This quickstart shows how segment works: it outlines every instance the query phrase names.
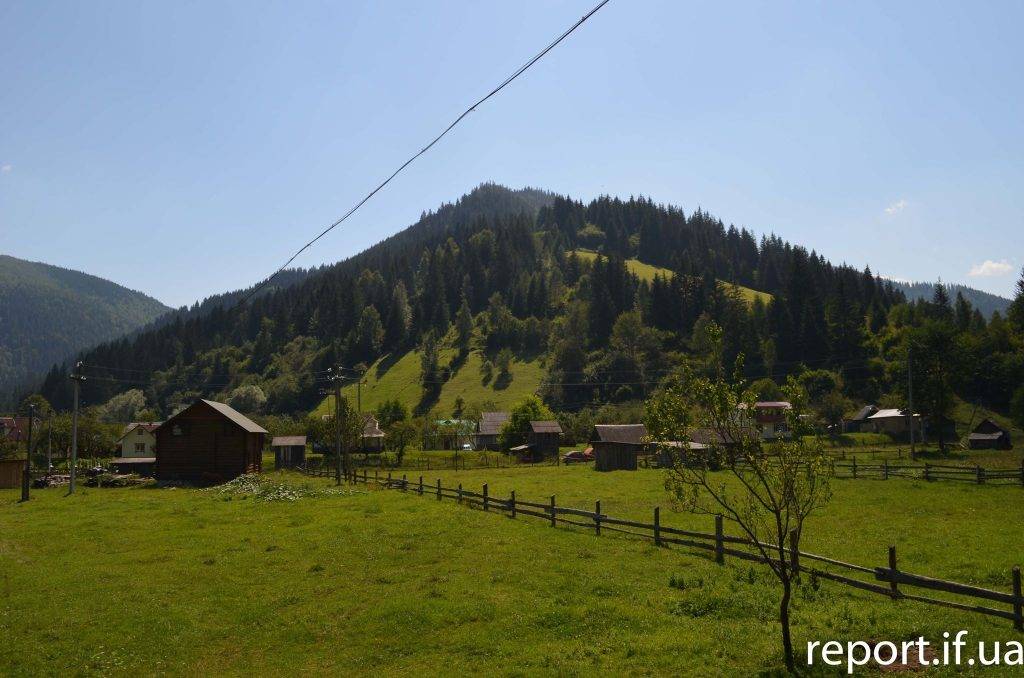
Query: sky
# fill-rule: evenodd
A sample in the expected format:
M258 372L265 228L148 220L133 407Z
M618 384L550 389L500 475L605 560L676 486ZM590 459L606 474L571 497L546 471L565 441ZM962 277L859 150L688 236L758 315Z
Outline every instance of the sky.
M601 195L643 195L690 211L700 207L730 223L806 246L831 259L898 279L957 282L1009 296L1024 264L1024 40L1024 2L701 2L614 0L525 75L481 107L350 219L295 262L303 267L338 261L415 222L422 212L456 199L483 181L540 187L585 200ZM475 101L587 11L597 0L295 2L63 2L5 0L0 9L0 253L87 271L177 306L263 279Z

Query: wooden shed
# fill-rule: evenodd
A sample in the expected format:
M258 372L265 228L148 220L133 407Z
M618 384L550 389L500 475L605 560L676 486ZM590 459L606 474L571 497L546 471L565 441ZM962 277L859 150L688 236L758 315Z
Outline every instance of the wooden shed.
M624 425L596 425L592 432L590 441L594 451L595 461L595 469L599 471L626 470L637 470L637 457L648 449L646 441L648 433L646 427L642 424L628 424Z
M530 430L528 434L528 443L535 455L542 457L558 457L560 440L562 433L562 429L557 421L530 421Z
M487 449L497 451L499 447L499 438L501 429L510 417L510 413L506 411L499 411L495 412L482 412L480 421L478 423L478 430L476 436L476 449Z
M274 453L276 469L294 468L305 464L305 457L307 440L306 436L277 436L272 439L271 448Z
M8 458L0 459L0 489L13 489L22 487L22 478L25 465L25 459L13 458Z
M1001 427L990 419L985 419L977 425L969 435L968 442L970 449L993 449L1008 450L1012 448L1012 440L1009 432Z
M205 400L199 400L166 421L154 431L156 438L156 478L163 481L181 481L199 484L213 484L225 482L245 473L259 473L262 468L262 452L267 431L226 404Z

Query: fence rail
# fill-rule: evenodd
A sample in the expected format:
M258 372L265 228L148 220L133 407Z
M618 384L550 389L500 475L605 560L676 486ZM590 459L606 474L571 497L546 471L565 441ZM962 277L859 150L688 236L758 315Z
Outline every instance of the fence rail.
M960 466L926 463L922 465L902 464L891 464L887 459L879 463L859 463L854 456L850 462L832 462L836 478L868 479L869 478L887 480L891 478L905 478L929 481L958 481L979 484L1012 484L1024 487L1024 459L1019 468L987 468L979 465L969 466Z
M444 487L438 478L435 483L424 482L422 475L415 479L376 471L371 475L366 469L348 474L347 481L431 497L437 500L452 499L461 504L508 513L512 519L521 514L545 519L552 527L562 524L593 529L598 536L604 529L653 541L658 546L673 544L710 551L717 563L722 564L727 556L765 564L770 562L790 569L795 575L805 574L885 596L893 600L909 600L967 611L1010 620L1017 631L1024 631L1024 600L1020 566L1010 571L1011 593L914 574L898 568L896 546L889 546L887 566L869 567L795 549L796 534L791 532L789 546L780 546L725 534L722 516L715 516L715 532L690 531L666 526L661 523L660 508L654 508L652 523L613 517L602 512L600 501L596 501L592 510L556 505L556 495L551 495L546 502L525 501L517 498L513 490L508 497L496 497L490 494L487 483L477 492L467 489L460 483L456 488ZM968 599L964 602L906 592L906 587L937 592ZM780 554L781 558L765 558L761 549L770 554ZM841 570L845 574L822 568L826 566ZM1010 609L991 607L992 603L1004 605ZM863 575L872 575L873 581L864 580Z

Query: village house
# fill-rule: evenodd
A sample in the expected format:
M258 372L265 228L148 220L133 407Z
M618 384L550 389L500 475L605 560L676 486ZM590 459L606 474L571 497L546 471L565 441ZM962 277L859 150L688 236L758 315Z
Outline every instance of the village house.
M911 421L913 421L913 430L916 439L923 440L923 427L920 414L914 414L911 418L904 410L890 408L879 410L866 419L865 424L861 426L860 431L888 434L899 439L908 438L911 430Z
M752 416L747 412L747 407L745 403L741 403L738 408L738 423L744 427L755 427L759 430L762 439L767 441L791 437L792 433L787 422L787 416L792 407L791 403L784 401L757 401L753 407L754 412Z
M271 442L271 450L275 454L275 469L286 469L304 466L307 441L306 436L297 436L275 436Z
M17 443L27 441L28 437L29 423L29 417L0 417L0 438ZM41 423L39 418L34 418L32 423L34 429L38 429Z
M121 458L151 458L155 456L154 451L156 439L153 433L159 426L161 422L133 422L126 426L122 435L115 443L119 446Z
M530 429L528 433L528 443L535 452L542 458L558 455L562 429L557 421L529 421Z
M499 438L502 426L510 419L510 413L506 411L498 411L496 412L485 412L481 413L481 418L479 422L476 437L476 449L486 449L495 451L499 449Z
M262 468L262 454L266 430L226 404L207 400L198 400L160 425L154 432L156 439L156 477L163 481L182 481L200 484L214 484L224 482L246 473L259 473Z
M364 417L364 423L363 432L361 438L361 451L365 453L379 453L383 451L384 447L385 432L380 428L379 421L376 417L371 414L366 414Z
M973 430L968 437L968 444L970 449L991 449L1008 450L1012 448L1012 441L1009 431L1001 427L990 419L983 419Z
M880 409L873 405L865 405L850 419L844 420L843 424L844 432L854 433L870 430L869 418L878 412Z
M594 452L596 470L601 471L624 470L636 470L638 456L645 453L648 448L647 439L648 433L644 424L628 424L626 425L595 425L592 432L590 442Z

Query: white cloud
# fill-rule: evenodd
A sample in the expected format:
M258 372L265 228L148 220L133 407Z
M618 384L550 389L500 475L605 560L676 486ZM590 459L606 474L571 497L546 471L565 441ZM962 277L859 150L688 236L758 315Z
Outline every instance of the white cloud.
M1013 270L1013 266L1005 260L1001 261L986 260L980 264L975 264L967 274L972 277L994 277L1007 275Z
M909 205L905 199L901 199L896 202L885 208L885 214L893 215L901 212Z
M9 173L13 170L13 165L9 164L5 164L1 166L0 167L0 173L5 173L3 174Z

